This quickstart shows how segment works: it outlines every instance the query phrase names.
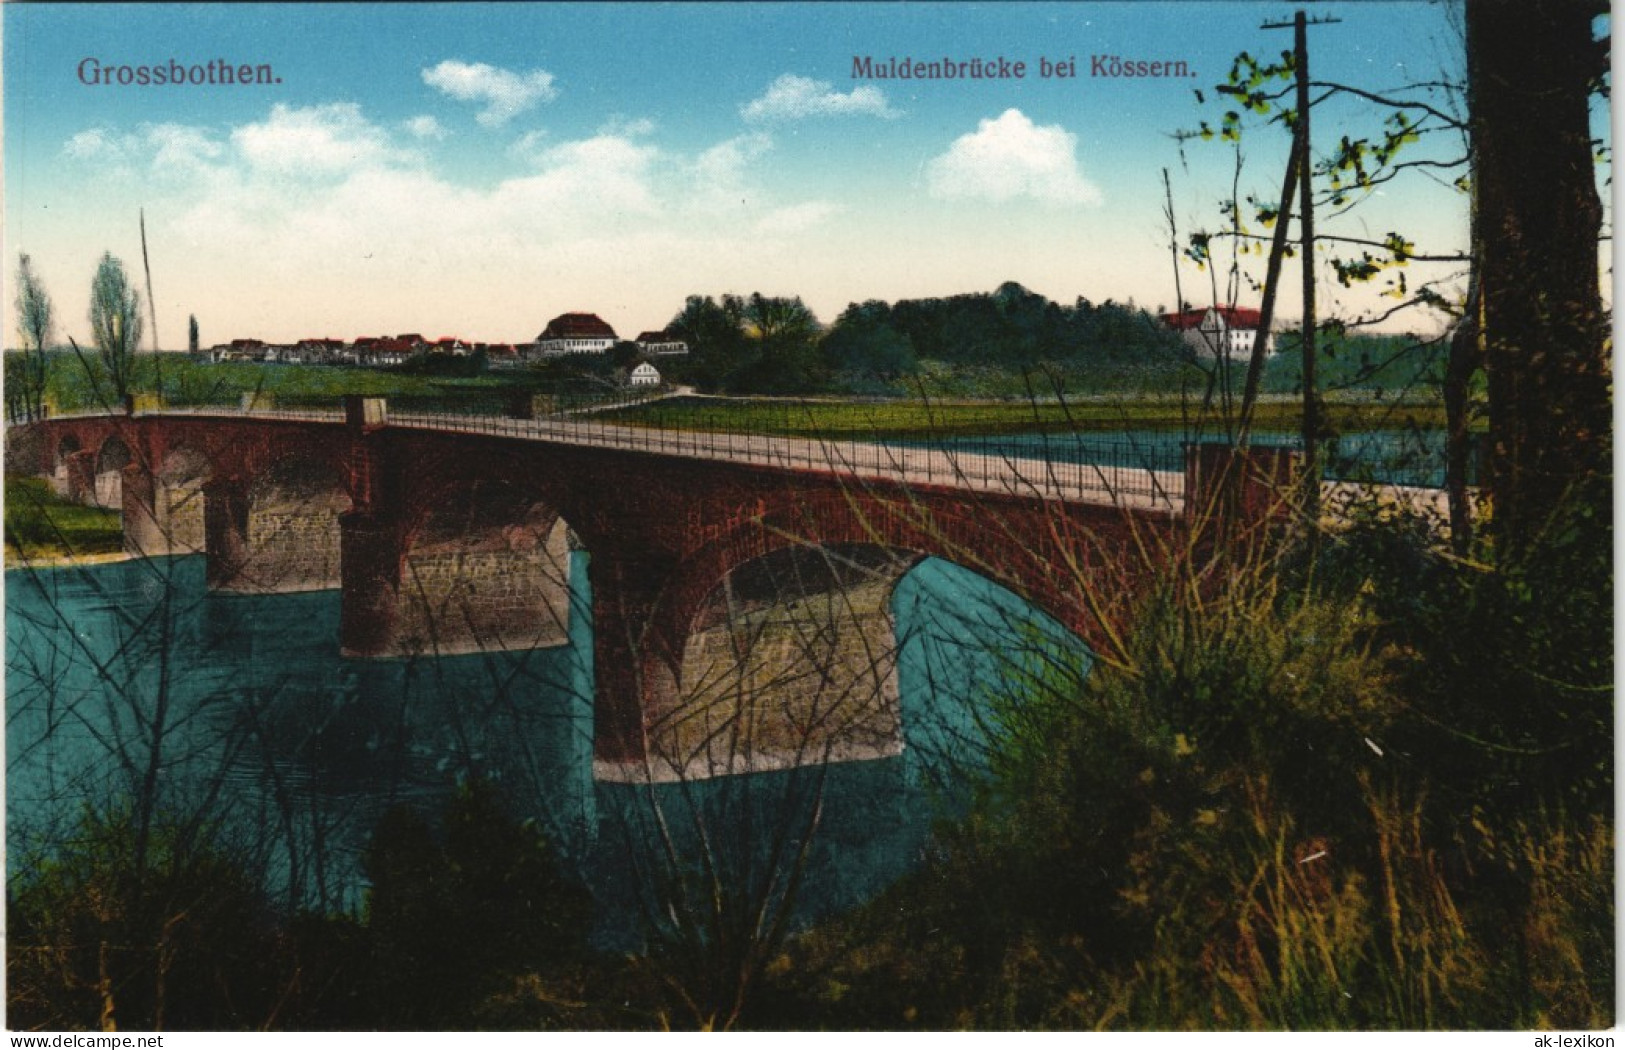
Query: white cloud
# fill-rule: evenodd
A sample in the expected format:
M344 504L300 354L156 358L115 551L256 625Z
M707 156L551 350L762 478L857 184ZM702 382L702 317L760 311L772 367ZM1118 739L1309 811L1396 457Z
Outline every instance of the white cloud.
M76 160L122 160L132 144L128 137L119 136L105 128L91 128L77 133L68 139L63 148L64 154Z
M386 132L366 119L355 103L332 103L300 109L276 102L268 119L233 130L231 140L253 168L282 175L336 175L380 164L413 160L415 155L393 147Z
M638 137L650 135L656 128L655 122L648 118L627 119L617 115L611 117L597 132L601 135L614 135L628 137Z
M1014 107L997 118L980 120L977 131L957 138L945 153L930 160L926 170L929 194L944 200L984 200L1000 203L1023 197L1051 204L1072 205L1097 204L1102 199L1098 188L1083 177L1077 165L1076 136L1058 125L1038 126Z
M99 167L109 173L131 174L134 166L150 163L152 174L170 179L212 175L226 152L225 146L207 129L179 124L143 124L135 132L119 133L103 128L91 128L73 135L63 144L62 153L72 160Z
M815 200L776 209L763 216L755 225L756 231L766 235L784 236L798 234L821 224L841 211L841 207L830 202Z
M761 133L747 133L726 140L702 152L693 163L694 174L700 190L718 190L730 193L747 174L752 163L770 150L773 144L771 136Z
M438 140L445 137L446 131L432 115L421 115L409 119L403 123L404 129L415 138L429 140Z
M139 200L158 224L167 251L164 310L214 297L222 334L280 338L445 326L489 339L531 336L549 312L586 305L612 315L619 300L678 304L693 290L743 287L785 261L784 244L838 213L835 204L770 192L757 163L774 144L766 133L745 133L694 151L665 150L637 121L617 122L618 132L568 139L516 135L522 170L491 183L459 178L435 164L430 152L445 146L413 134L412 121L374 122L353 103L297 108L281 103L238 129L162 125L93 127L69 138L62 148L99 193ZM300 302L295 321L261 290L275 286ZM342 315L351 331L317 332ZM616 322L660 324L663 317Z
M540 70L518 73L484 64L447 60L421 72L425 83L460 101L485 103L485 107L476 118L482 125L494 127L531 108L538 102L552 101L559 94L553 86L554 77L551 73Z
M892 118L899 114L891 109L880 89L871 85L860 86L845 94L834 91L832 83L785 73L771 84L764 95L741 107L741 115L749 122L765 122L802 119L807 117L861 115Z
M733 137L708 148L682 162L684 185L682 199L684 211L714 218L725 216L731 221L737 220L742 208L747 208L759 194L759 183L753 176L757 161L773 148L772 136L759 132L750 132Z
M545 149L544 144L549 134L544 130L533 130L526 133L509 145L507 152L511 156L539 163Z
M562 143L542 151L537 158L539 171L534 175L502 184L497 193L522 198L560 217L591 216L594 222L608 222L634 214L651 215L660 211L651 169L659 150L623 137L602 135L588 139Z
M226 152L225 147L217 141L204 129L176 124L161 124L145 129L147 145L154 150L154 165L157 170L184 175L210 171Z

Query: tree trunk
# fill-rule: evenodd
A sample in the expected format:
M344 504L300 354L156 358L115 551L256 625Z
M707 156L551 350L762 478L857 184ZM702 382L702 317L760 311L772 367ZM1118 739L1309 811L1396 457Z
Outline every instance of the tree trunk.
M1448 503L1451 546L1457 553L1465 555L1471 549L1473 524L1469 477L1473 448L1471 430L1471 381L1481 364L1480 341L1480 300L1475 267L1463 316L1450 338L1445 376L1442 391L1447 423L1445 487Z
M1467 6L1467 34L1478 201L1475 241L1481 261L1485 360L1490 402L1490 478L1494 533L1505 554L1515 557L1538 546L1551 515L1610 479L1612 413L1598 265L1601 211L1591 146L1589 100L1593 78L1606 68L1606 51L1592 43L1592 17L1607 9L1572 0L1470 0Z

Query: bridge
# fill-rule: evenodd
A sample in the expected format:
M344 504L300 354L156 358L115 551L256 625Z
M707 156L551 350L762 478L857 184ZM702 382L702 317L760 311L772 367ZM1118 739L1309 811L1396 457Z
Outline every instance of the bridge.
M705 775L739 768L719 729L743 695L795 679L799 710L760 730L763 761L793 761L814 746L827 758L881 753L896 736L896 689L885 666L890 585L922 557L944 558L1008 588L1076 634L1104 660L1119 651L1126 612L1161 566L1204 542L1213 528L1248 529L1281 520L1297 457L1282 449L1191 448L1180 473L857 441L647 428L582 417L544 419L393 413L382 399L348 398L342 411L178 409L54 418L8 430L7 469L50 477L65 496L121 509L126 551L139 557L202 552L211 590L247 594L337 588L341 593L341 648L350 657L383 658L525 649L563 643L569 625L569 551L586 550L592 597L595 773L609 779ZM787 605L821 609L816 630L773 628L775 594L760 581L793 577L805 586ZM819 657L797 640L816 634L842 653ZM715 684L734 654L732 690ZM741 639L762 643L762 654L741 653Z

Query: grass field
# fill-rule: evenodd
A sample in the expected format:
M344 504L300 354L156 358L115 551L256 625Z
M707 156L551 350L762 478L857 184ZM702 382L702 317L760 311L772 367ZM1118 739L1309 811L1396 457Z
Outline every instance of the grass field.
M1102 390L1061 399L1053 389L1037 389L1030 398L1015 390L1005 399L906 396L884 399L817 397L802 399L679 397L602 414L601 418L636 425L785 435L906 437L1061 430L1175 429L1200 427L1208 433L1223 432L1220 405L1203 406L1199 396L1154 388L1139 392ZM558 393L562 403L596 404L618 392L602 384L575 384L565 391L528 371L497 372L471 378L435 377L364 368L248 363L203 363L178 355L140 358L136 390L160 392L159 403L173 406L234 405L250 390L272 405L333 407L344 394L384 397L407 409L501 415L516 394ZM1326 424L1336 431L1443 427L1443 411L1437 399L1417 394L1404 400L1383 398L1372 390L1337 392L1326 397ZM56 354L50 366L47 396L57 412L94 409L106 398L97 396L94 359L82 364L70 354ZM1260 430L1297 430L1302 412L1298 398L1278 392L1259 402L1254 423Z
M121 518L119 511L84 506L59 499L45 479L8 477L5 481L4 533L6 562L31 562L77 556L117 553L123 549Z
M712 429L800 436L840 435L905 436L925 434L1003 433L1052 430L1178 429L1195 424L1202 415L1199 406L1168 398L1126 396L1065 402L926 402L915 400L859 402L705 398L675 398L606 413L604 417L622 423L676 429ZM1341 431L1443 427L1443 409L1432 405L1397 405L1353 400L1327 405L1327 424ZM1295 430L1299 425L1302 409L1296 401L1274 400L1260 403L1254 416L1256 429ZM1205 430L1214 432L1216 418L1210 413L1203 422Z

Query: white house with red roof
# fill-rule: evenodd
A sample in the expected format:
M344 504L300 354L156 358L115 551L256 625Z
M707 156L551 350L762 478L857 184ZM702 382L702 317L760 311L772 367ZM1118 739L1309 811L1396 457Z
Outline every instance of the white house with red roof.
M1235 307L1210 307L1205 309L1192 309L1161 316L1163 322L1180 333L1185 341L1200 357L1216 358L1222 355L1230 359L1246 359L1250 357L1261 320L1260 311ZM1265 353L1270 352L1269 338L1265 335Z
M688 347L685 341L666 330L659 331L647 331L640 333L635 341L643 353L649 356L688 353Z
M613 328L594 313L566 313L551 320L535 341L536 352L542 356L556 356L581 353L603 353L614 346L618 338Z

